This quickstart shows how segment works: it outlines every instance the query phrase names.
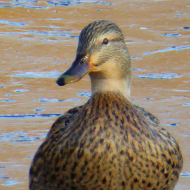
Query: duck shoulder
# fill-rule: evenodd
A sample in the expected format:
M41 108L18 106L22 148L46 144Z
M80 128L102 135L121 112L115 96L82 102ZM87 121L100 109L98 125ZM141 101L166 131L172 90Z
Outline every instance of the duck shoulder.
M59 117L57 119L53 124L50 130L47 135L47 138L53 134L55 132L60 130L64 130L69 124L73 119L81 110L83 106L81 106L83 105L72 108L65 113Z
M133 106L140 112L141 112L142 115L148 120L154 124L160 124L160 123L159 119L149 112L147 111L143 108L139 106L135 105Z
M82 109L83 107L83 105L79 106L73 108L69 110L64 114L59 117L54 123L51 128L48 134L47 133L47 137L51 135L54 131L56 131L60 130L60 128L64 129L73 119ZM154 124L160 124L160 122L154 115L147 111L143 108L139 106L135 105L133 105L137 110L139 112L148 120Z

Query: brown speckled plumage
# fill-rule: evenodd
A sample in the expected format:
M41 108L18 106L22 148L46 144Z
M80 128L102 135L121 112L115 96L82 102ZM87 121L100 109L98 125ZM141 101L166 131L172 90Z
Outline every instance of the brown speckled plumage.
M132 104L129 100L128 92L113 86L113 90L107 90L103 83L101 87L92 81L92 97L82 106L71 109L62 116L57 119L50 130L45 140L39 148L34 157L30 170L30 190L173 190L177 182L182 166L182 156L178 145L174 138L164 129L160 126L157 118L142 108ZM114 46L121 42L110 42L110 29L116 37L118 30L114 30L116 25L107 21L96 21L93 28L88 28L82 31L82 41L85 37L85 30L90 31L91 36L89 42L84 42L85 46L80 48L78 52L82 51L88 59L88 63L91 64L91 56L98 51L90 50L86 51L89 47L98 48L101 55L101 47L92 46L98 37L106 34L110 44L111 51L113 51ZM96 68L90 71L91 81L95 80L94 77L105 80L109 80L109 67L106 71ZM103 59L101 56L96 59L99 67L110 60L115 56L117 61L120 54L122 57L123 50L116 55L112 55L111 58L106 55ZM121 79L126 78L130 81L130 77L124 75L130 75L130 71L124 71L120 76L116 75L114 79ZM72 74L67 72L63 75L64 81L60 77L57 82L59 84L66 83L64 78ZM126 69L130 67L128 60ZM121 41L120 33L117 38ZM81 63L78 65L84 65L85 60ZM121 67L125 69L122 62ZM107 51L109 51L109 46L107 46ZM67 83L72 82L67 79ZM126 58L130 57L127 53ZM126 84L131 83L128 80ZM77 65L74 61L73 65ZM97 63L93 62L94 66Z

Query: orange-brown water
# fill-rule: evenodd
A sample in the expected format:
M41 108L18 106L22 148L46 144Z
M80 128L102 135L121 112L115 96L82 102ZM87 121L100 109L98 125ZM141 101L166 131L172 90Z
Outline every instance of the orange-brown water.
M189 0L166 0L156 1L120 0L116 2L112 0L100 1L66 1L42 1L14 0L12 1L0 1L0 109L0 120L1 124L0 131L0 190L7 190L28 189L28 170L33 156L58 114L62 114L70 108L82 104L87 101L90 91L89 76L76 83L61 87L57 86L55 82L56 77L67 69L74 60L78 36L81 29L90 22L97 19L104 19L111 20L117 23L123 31L128 48L132 58L132 101L150 111L158 117L165 128L179 141L184 157L184 167L175 190L190 190L190 131L189 127L190 119L190 83L190 64L189 60L190 54L190 5Z

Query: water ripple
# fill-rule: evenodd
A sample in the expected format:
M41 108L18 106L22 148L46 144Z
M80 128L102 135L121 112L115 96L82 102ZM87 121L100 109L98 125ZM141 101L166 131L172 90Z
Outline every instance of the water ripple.
M114 3L110 3L105 1L93 0L58 0L45 1L46 4L44 5L44 2L43 1L31 0L13 0L12 2L8 3L0 2L0 8L11 8L20 7L30 9L46 9L51 8L49 6L65 6L79 5L87 3L97 4L104 5L115 5ZM50 5L48 6L46 6L45 5L48 5Z
M0 115L0 118L26 118L41 117L57 117L63 115L61 114L41 114L36 113L32 114L8 114Z
M0 140L2 140L16 143L19 142L19 143L26 142L32 142L33 140L44 139L46 137L46 133L37 133L37 136L29 136L28 133L21 131L23 132L12 132L4 133L0 134Z
M144 74L134 75L138 78L149 79L171 79L183 77L181 76L176 73L160 73L162 74L156 73L151 73L149 74Z
M15 185L19 183L21 182L19 182L14 180L11 180L7 181L1 185L6 186L10 186Z
M75 98L63 100L61 100L54 98L49 98L51 99L47 98L41 98L40 97L39 102L69 102L76 101L80 101L80 99L79 98Z
M56 1L58 0L54 0L50 1L47 1L46 3L51 5L58 6L67 6L78 5L86 3L98 4L105 5L115 5L115 4L103 1L101 1L95 0L97 1L91 0L72 0L68 1L62 0Z
M186 49L190 49L190 45L186 45L188 46L175 46L164 49L159 50L151 52L149 52L143 53L146 55L148 55L158 53L172 51L174 51Z
M190 173L186 172L188 173L181 173L180 176L183 177L190 177Z
M21 77L36 78L54 78L59 76L60 74L60 72L56 71L50 71L48 72L29 72L18 74L9 75L9 76L14 77Z
M185 106L190 106L190 103L184 103L186 104L182 104Z
M0 179L9 179L9 177L6 177L0 176Z
M27 89L17 89L13 91L18 93L22 92L26 92L30 90Z
M190 30L190 27L181 27L185 30Z
M77 95L82 97L86 97L90 98L91 97L91 93L87 92L80 92L78 93L77 94Z
M7 32L0 32L0 35L31 35L33 36L38 35L55 37L59 36L71 38L78 38L78 36L72 35L73 31L42 31L33 30L29 31L23 31Z
M9 100L4 100L4 102L9 103L16 102L16 100L12 100L8 99Z
M182 34L174 33L166 33L162 36L172 36L173 37L180 36Z
M6 20L0 20L0 24L6 24L11 25L22 26L26 26L26 24L22 22L13 22Z

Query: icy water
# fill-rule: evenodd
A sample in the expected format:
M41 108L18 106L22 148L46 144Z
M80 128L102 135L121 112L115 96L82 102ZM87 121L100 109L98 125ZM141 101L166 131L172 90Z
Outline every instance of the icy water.
M44 138L55 119L70 108L85 103L90 95L90 86L88 76L76 83L61 87L55 83L56 77L67 69L74 60L78 36L81 29L89 23L97 19L104 19L116 22L123 31L128 48L132 58L132 101L150 111L158 117L165 128L178 140L184 156L184 167L175 190L190 190L190 116L190 0L162 0L158 1L138 0L123 0L115 1L111 0L101 1L95 0L75 1L66 1L54 0L50 1L40 0L14 0L12 1L0 1L0 117L0 190L11 190L28 189L28 172L32 157Z

